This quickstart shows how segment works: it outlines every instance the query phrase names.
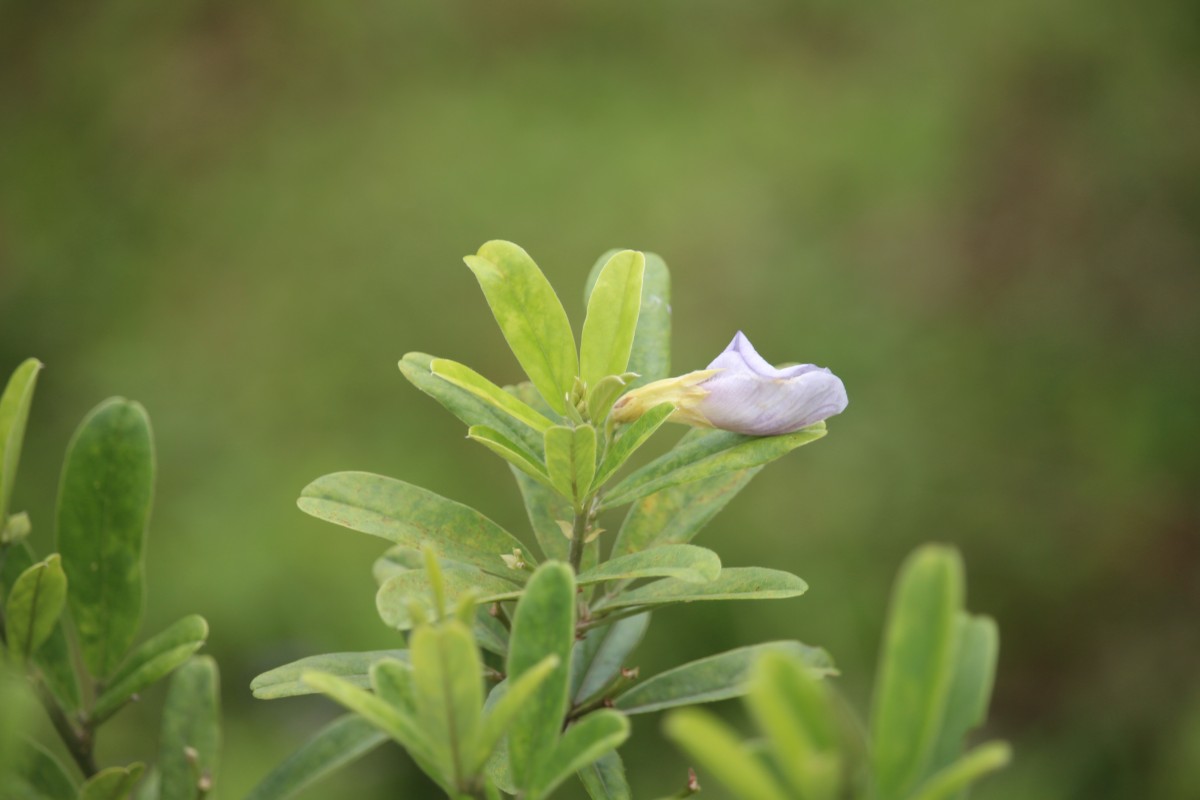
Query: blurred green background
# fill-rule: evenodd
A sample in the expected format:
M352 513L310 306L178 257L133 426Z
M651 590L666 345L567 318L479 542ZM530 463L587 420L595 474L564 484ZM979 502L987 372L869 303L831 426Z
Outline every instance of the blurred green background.
M674 270L675 371L702 368L741 327L769 360L827 364L846 380L852 403L825 440L767 469L699 539L733 565L770 564L804 575L812 591L794 602L678 608L661 614L640 659L643 672L765 638L797 637L833 651L851 701L865 705L890 581L905 552L926 539L957 543L969 567L971 608L999 618L1003 653L989 733L1015 742L1015 765L980 788L978 798L1200 797L1200 371L1200 5L1013 1L1003 3L665 2L265 2L3 0L0 4L0 366L6 374L29 354L45 361L13 505L31 511L37 546L49 550L57 471L72 427L102 397L122 393L147 405L155 424L161 473L150 540L147 633L192 610L207 615L223 673L227 739L220 797L233 800L334 711L325 700L252 701L246 685L257 672L303 654L394 645L375 613L369 565L384 544L304 517L293 502L308 479L343 468L366 469L404 478L476 506L516 532L526 524L508 468L465 438L459 424L401 379L394 362L414 348L459 359L506 383L519 374L461 257L492 237L521 242L546 270L579 325L586 269L608 247L658 251ZM308 792L306 798L432 797L399 751L390 748ZM640 718L627 757L639 798L680 788L687 762L660 738L657 718ZM102 759L152 755L157 693L113 722Z

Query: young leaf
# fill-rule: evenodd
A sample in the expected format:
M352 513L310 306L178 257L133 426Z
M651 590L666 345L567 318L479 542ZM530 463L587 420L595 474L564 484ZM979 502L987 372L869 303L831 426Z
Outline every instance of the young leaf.
M612 407L621 394L628 389L633 381L638 377L636 373L627 372L619 375L607 375L588 388L586 400L586 405L588 418L598 424L606 418Z
M465 790L475 777L472 767L485 759L477 757L476 746L484 697L480 677L482 665L470 632L457 621L449 621L439 626L420 626L411 636L412 685L417 721L432 746L434 761L460 790Z
M513 775L518 786L527 789L531 787L559 737L566 711L571 649L574 642L576 592L573 573L568 565L550 561L535 572L516 608L510 640L507 672L509 681L514 681L552 655L558 658L559 664L544 681L540 690L518 711L509 734L509 751Z
M508 438L498 431L484 426L473 426L468 431L468 438L480 443L509 462L515 467L536 480L555 489L545 466L533 454L523 449L520 445Z
M605 376L623 374L627 367L640 311L645 258L641 252L626 250L614 254L601 270L587 303L587 313L583 327L580 348L580 375L588 386L593 386Z
M68 601L85 665L94 677L107 678L120 662L135 637L143 609L144 578L143 547L150 509L155 473L154 451L149 420L141 405L121 398L110 398L88 413L69 444L59 488L57 511L57 541L64 569L71 585Z
M967 733L985 721L993 684L999 643L997 626L992 619L982 616L971 616L961 611L956 622L958 647L954 664L954 674L945 706L945 712L939 728L938 738L927 774L946 766L960 756Z
M4 611L8 626L8 646L19 662L23 662L35 653L50 636L57 626L66 600L67 590L67 580L61 565L61 559L56 553L30 567L20 575L9 594Z
M591 800L632 800L632 793L626 778L624 766L618 751L614 750L607 753L591 764L579 770L577 774Z
M296 794L322 778L365 755L387 740L387 735L361 717L351 714L340 717L322 729L259 782L244 800L283 800Z
M408 650L380 650L376 651L337 653L309 656L262 673L253 679L250 685L254 698L263 699L274 699L309 694L314 690L300 679L303 674L310 671L322 672L342 678L355 685L364 688L370 686L369 673L372 665L385 659L408 660Z
M12 374L0 399L0 527L4 526L8 518L11 496L20 458L23 440L38 374L43 365L35 359L31 358L24 361Z
M99 724L112 715L136 694L164 677L186 662L204 643L208 634L208 626L204 618L197 615L191 615L178 621L134 650L108 683L107 687L97 700L91 714L92 724Z
M530 794L536 797L546 796L572 774L589 765L606 753L614 751L628 738L630 730L628 719L622 714L609 710L601 710L589 714L569 727L558 741L550 758L543 760Z
M125 800L133 789L144 771L144 765L140 763L135 763L127 767L110 767L102 770L86 781L80 789L78 796L79 800ZM169 799L164 796L164 800Z
M596 476L593 486L597 488L603 486L640 446L646 442L667 420L674 411L674 406L668 403L664 403L648 411L627 427L610 447Z
M937 546L924 546L911 555L902 567L893 592L872 703L871 723L872 769L879 800L907 797L928 766L938 735L953 674L957 632L956 620L963 603L963 578L961 561L954 550Z
M830 656L822 649L791 641L778 641L743 647L694 661L661 673L633 686L614 700L614 707L628 714L647 713L675 707L711 702L741 696L748 691L752 668L758 658L768 653L782 653L798 660L813 674L823 676L835 673Z
M719 556L711 550L693 545L664 545L652 549L613 558L579 574L577 581L580 585L620 579L627 580L651 577L669 577L692 583L706 583L717 579L721 573L721 564Z
M587 495L595 475L597 442L595 429L590 425L582 425L574 428L555 426L548 429L545 434L546 469L552 486L562 495L579 505Z
M543 433L554 424L553 422L513 395L507 392L478 373L462 364L447 359L437 358L431 362L430 367L434 375L474 395L490 405L496 410L511 417L518 422L527 426L538 432Z
M566 414L566 397L571 391L579 368L573 335L565 310L550 284L529 255L517 245L503 241L491 241L484 244L475 255L463 258L477 279L507 342L529 378L550 407L559 414Z
M196 800L206 794L215 781L221 741L219 676L215 660L206 655L193 658L175 672L170 681L164 709L158 768L160 772L160 800Z
M788 795L765 764L760 761L727 725L703 710L690 708L677 711L667 717L664 727L665 734L690 755L703 769L731 791L733 797L739 800L788 800Z
M750 600L781 599L799 596L807 590L807 584L800 578L787 572L766 568L748 567L744 568L724 568L716 579L706 583L695 583L669 578L659 580L601 601L596 610L635 606L655 606L673 603L709 600Z
M432 585L426 570L413 570L398 574L388 579L379 589L376 596L376 607L384 623L399 630L408 630L415 625L411 610L414 604L424 609L428 617L437 617L437 611L431 600ZM520 591L519 587L508 581L472 568L460 569L446 569L443 573L444 591L448 609L456 606L463 596L474 593L482 603L484 596L514 595Z
M544 681L559 667L559 659L555 655L550 655L511 682L506 680L504 689L493 702L490 696L483 720L476 750L476 761L472 766L472 775L481 770L502 738L507 732L515 716L540 688Z
M410 351L399 363L400 370L406 379L422 392L436 400L467 426L484 425L499 430L528 449L534 451L541 446L542 434L473 394L433 374L431 365L435 358L427 354Z
M314 517L416 549L429 545L441 559L469 564L491 573L518 582L524 582L525 573L507 567L501 556L523 547L522 543L494 522L473 509L406 482L365 472L340 472L320 477L305 487L298 502L299 508ZM525 560L534 563L530 554Z
M644 253L645 263L642 285L640 309L628 366L629 370L641 376L632 385L638 385L668 377L670 373L670 332L671 324L670 281L669 272L663 259L655 253ZM598 259L588 277L585 295L585 305L590 304L591 294L603 268L618 251L613 249Z
M914 800L949 800L983 776L1007 765L1011 758L1010 746L1002 742L989 742L974 749L955 762L939 771L923 784L913 796Z
M716 431L684 442L666 454L632 473L612 488L601 507L610 508L639 499L669 487L768 463L803 445L824 437L826 430L824 422L819 422L795 432L778 436L755 437L724 431Z
M606 687L625 665L628 657L640 642L649 624L650 617L648 613L624 618L609 625L589 630L583 640L575 643L572 656L572 671L570 685L570 694L573 703L578 704L588 699Z

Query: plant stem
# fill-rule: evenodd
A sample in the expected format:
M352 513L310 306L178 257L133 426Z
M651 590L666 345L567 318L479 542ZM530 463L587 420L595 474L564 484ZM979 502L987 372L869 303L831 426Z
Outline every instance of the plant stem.
M57 732L85 777L90 778L98 772L93 752L93 734L89 727L80 728L73 724L56 699L38 676L35 681L39 698Z
M569 562L574 572L579 573L583 555L589 513L586 509L590 502L584 505L584 510L575 512L573 528L569 554Z

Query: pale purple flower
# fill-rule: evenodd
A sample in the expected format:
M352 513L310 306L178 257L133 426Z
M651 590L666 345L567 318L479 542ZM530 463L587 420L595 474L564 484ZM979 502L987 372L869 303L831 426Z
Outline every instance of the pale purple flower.
M809 364L795 365L777 369L759 355L740 330L730 344L706 369L648 384L623 396L613 408L615 421L630 421L659 403L670 402L677 406L671 420L758 436L777 435L792 432L842 412L847 407L848 398L842 381L829 370Z

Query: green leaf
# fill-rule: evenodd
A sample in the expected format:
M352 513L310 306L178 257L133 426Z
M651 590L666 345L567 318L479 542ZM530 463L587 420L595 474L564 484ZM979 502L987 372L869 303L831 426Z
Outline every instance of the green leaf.
M787 572L766 568L749 567L745 568L724 568L715 580L701 584L669 578L659 580L601 601L595 610L610 610L615 608L646 605L654 606L683 602L718 600L752 600L781 599L799 596L807 590L807 584L800 578Z
M607 753L591 764L581 769L577 773L589 796L594 800L632 800L632 793L626 778L624 766L618 751L614 750Z
M204 618L197 615L190 615L178 621L134 650L108 683L107 687L97 700L91 714L92 724L99 724L111 716L136 694L169 674L187 661L204 643L208 634L208 625Z
M754 667L748 694L747 704L761 730L767 734L768 747L783 776L787 778L795 796L811 800L831 800L839 796L842 766L838 752L837 725L832 705L823 684L814 677L811 666L782 652L769 651L760 657Z
M943 546L925 546L914 552L902 567L893 592L872 703L871 730L874 781L880 800L907 797L927 768L935 747L953 675L957 643L957 616L963 605L963 571L957 552Z
M566 414L566 397L571 391L579 368L573 336L565 310L550 284L529 255L517 245L503 241L491 241L484 244L475 255L463 258L477 279L507 342L531 381L551 408L559 414Z
M58 554L53 554L43 561L30 567L19 576L9 596L4 610L8 628L8 644L11 651L21 663L34 654L50 636L57 626L66 601L67 581Z
M152 767L146 771L131 796L132 800L160 800L161 784L161 774L154 768Z
M730 790L733 797L739 800L788 800L788 795L764 763L760 761L729 727L714 716L700 709L689 708L677 711L668 716L664 724L664 733L686 752L701 768Z
M515 610L507 666L508 680L513 681L537 666L548 656L556 656L560 663L544 681L540 690L519 710L509 735L509 751L513 775L519 788L530 788L558 739L566 713L571 649L574 642L576 593L573 573L568 565L550 561L535 572Z
M490 405L496 410L533 429L538 432L544 432L555 423L550 420L512 394L507 392L478 373L462 364L447 359L437 358L431 362L430 367L434 375L474 395Z
M987 774L1002 768L1008 764L1011 759L1011 751L1008 745L1002 742L989 742L974 749L955 762L936 773L913 795L913 800L948 800Z
M545 432L546 469L551 485L561 494L579 506L588 495L596 469L597 438L595 429L590 425L581 425L574 428L554 425Z
M661 490L643 498L631 507L614 542L612 554L618 556L664 544L683 544L691 541L699 531L737 495L762 468L761 466L722 474Z
M508 414L500 411L493 405L433 374L431 366L434 358L427 354L411 351L399 363L399 368L406 379L420 390L437 401L467 426L484 425L499 430L528 449L535 450L541 446L541 434Z
M216 661L208 656L196 656L178 669L171 678L163 711L163 721L158 766L161 775L160 800L195 800L205 794L200 788L215 784L221 742L219 677Z
M691 662L666 671L635 685L614 700L614 707L629 714L647 713L675 707L718 701L744 695L748 690L753 667L757 659L767 653L782 653L797 659L814 674L823 676L835 673L830 656L824 650L793 641L776 641L739 648Z
M685 441L668 453L632 473L611 489L601 507L610 508L636 500L669 487L768 463L801 446L821 438L826 434L825 422L819 422L792 433L766 437L755 437L724 431L717 431Z
M12 374L0 399L0 526L4 525L8 517L12 492L19 463L22 445L38 374L43 365L36 359L31 358L24 361Z
M273 769L247 796L244 800L283 800L296 794L322 778L365 755L387 740L387 736L364 719L353 714L342 716L323 728L283 762Z
M638 376L636 373L627 372L620 375L608 375L589 387L587 392L586 403L588 418L598 424L605 419L619 396L627 389Z
M135 763L127 767L110 767L102 770L85 782L81 788L78 796L79 800L126 800L144 771L144 765L140 763Z
M334 653L305 657L260 674L252 680L250 687L255 698L262 699L274 699L309 694L314 690L300 678L305 672L314 671L330 674L344 679L357 686L364 688L370 686L369 673L372 665L385 659L408 660L408 650L379 650L375 651Z
M509 462L515 467L541 483L554 488L545 466L538 460L536 456L496 430L485 426L474 426L468 429L468 438L480 443Z
M971 616L961 611L957 616L958 646L954 663L954 674L945 705L945 710L939 729L938 739L927 774L946 766L961 755L967 733L985 721L993 685L999 645L997 626L992 619L982 616Z
M662 258L654 253L646 252L641 294L641 304L629 362L628 369L642 376L632 385L639 385L670 376L670 339L671 325L670 278L668 269ZM588 277L584 304L590 304L590 297L602 269L618 251L610 250L597 261Z
M413 570L398 574L388 579L379 589L376 596L376 607L384 623L399 630L410 630L416 622L411 614L414 603L425 610L426 615L432 618L438 615L432 599L432 584L426 570ZM447 608L454 608L465 594L474 594L481 603L485 596L506 595L518 593L521 589L508 581L472 568L454 568L444 564L443 579Z
M38 743L30 739L17 741L13 763L0 762L0 789L16 800L77 800L79 793L68 771L59 759ZM10 707L4 706L5 712L10 712Z
M298 506L312 516L415 549L430 545L439 558L471 565L519 583L526 579L525 573L507 568L501 556L523 547L522 543L494 522L473 509L406 482L365 472L338 472L318 478L302 491ZM532 555L528 554L525 561L533 563Z
M719 556L711 550L693 545L665 545L647 550L611 559L579 574L577 581L580 585L620 579L628 580L652 577L672 577L690 583L706 583L717 579L721 574L721 564Z
M71 588L68 600L85 665L95 678L106 679L117 666L135 638L143 610L144 579L143 548L152 498L155 472L154 449L149 420L141 405L121 398L110 398L88 413L69 444L59 488L57 514L57 543Z
M573 509L571 503L551 488L535 480L513 466L512 471L516 479L530 523L541 550L545 558L565 561L568 557L569 543L558 524L559 520L570 521L573 517Z
M593 484L596 489L603 486L630 457L643 444L663 425L675 410L673 404L665 403L652 408L628 426L609 448Z
M625 373L628 364L640 310L645 258L642 253L631 250L615 253L602 268L588 300L586 318L583 326L580 348L580 375L588 386L593 386L603 377Z
M606 688L626 664L626 660L640 642L649 624L651 614L645 613L618 620L610 625L590 629L583 640L575 643L573 651L570 696L575 704L579 704Z
M410 640L414 696L417 722L432 745L434 761L460 790L466 790L475 775L473 767L485 759L477 757L476 746L484 698L481 679L482 663L470 633L466 627L452 620L438 626L421 626L414 631Z
M591 764L606 753L613 751L628 738L630 731L628 719L622 714L609 710L600 710L589 714L569 727L558 741L550 758L543 760L531 791L534 796L545 796L574 773Z
M476 751L476 761L472 766L472 774L480 771L510 727L517 714L541 687L544 682L559 666L558 656L550 655L512 681L504 681L505 689L493 698L489 696L489 702L483 719Z

